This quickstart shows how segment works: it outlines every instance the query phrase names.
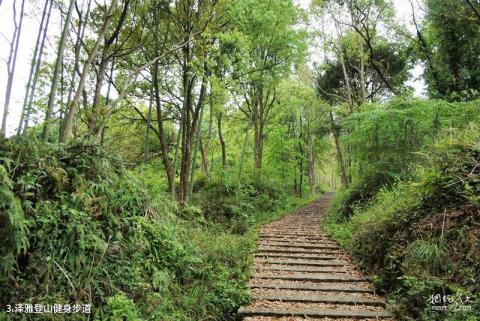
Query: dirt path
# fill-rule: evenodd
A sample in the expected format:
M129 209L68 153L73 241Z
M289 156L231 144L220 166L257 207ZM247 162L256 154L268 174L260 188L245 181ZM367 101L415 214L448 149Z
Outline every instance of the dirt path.
M316 201L275 222L269 224L261 228L258 249L254 259L253 274L249 284L252 300L250 305L241 307L238 312L243 321L263 321L332 320L393 320L391 314L385 310L385 302L383 298L375 294L373 287L355 267L346 253L320 229L320 221L329 206L331 194L327 194Z

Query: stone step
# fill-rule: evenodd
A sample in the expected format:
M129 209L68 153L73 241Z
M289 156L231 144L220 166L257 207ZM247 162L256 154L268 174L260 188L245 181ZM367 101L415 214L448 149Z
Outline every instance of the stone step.
M392 314L386 311L350 310L324 309L296 310L264 309L266 308L259 309L255 309L247 307L242 307L238 310L238 314L242 317L253 316L292 317L305 317L328 318L350 318L354 319L377 318L391 318Z
M258 245L261 246L265 246L289 248L308 249L340 249L338 246L326 244L319 244L297 243L293 242L289 243L266 242L262 242Z
M281 260L277 259L256 259L256 262L261 263L275 264L290 265L316 266L346 266L347 264L346 262L333 260L323 261L300 260Z
M289 236L282 233L283 234L275 234L261 233L257 236L267 238L287 239L290 239L294 237L297 238L302 238L312 240L327 240L331 239L327 236L325 235L305 235L301 236L297 235L293 236Z
M256 254L253 256L258 257L262 257L283 258L297 258L315 260L333 260L337 258L336 256L328 255L320 255L316 254L312 255L306 254L296 254L276 253L260 252Z
M282 245L286 244L290 244L294 245L298 244L315 245L321 246L338 247L336 243L328 241L314 241L294 240L289 241L279 240L275 240L261 239L257 242L260 244L268 246L270 244L282 244Z
M328 239L329 237L328 235L316 232L317 233L311 233L307 234L301 233L293 233L282 231L260 231L258 235L261 237L281 238L300 237L316 239Z
M349 271L347 270L342 270L338 268L326 267L320 267L288 266L261 266L255 265L254 268L258 270L280 271L288 271L305 272L326 273L345 273Z
M303 295L299 294L295 295L275 294L270 295L253 295L252 299L256 300L271 301L293 302L316 303L338 304L357 305L361 305L386 306L385 302L381 299L369 298L365 298L360 296L346 295Z
M274 279L278 280L299 281L322 282L365 282L366 280L365 278L353 276L346 275L342 275L326 274L322 275L316 274L298 274L276 275L268 275L259 273L252 275L252 278L263 279Z
M277 284L261 284L252 283L248 284L248 288L269 289L285 290L304 291L312 291L335 292L358 293L375 293L374 289L361 286L357 286L341 284L332 284L334 283L326 284L311 285L305 284Z
M310 249L291 249L283 247L279 248L275 247L262 246L257 248L257 250L263 252L267 252L286 253L290 253L317 254L331 254L329 253L336 254L341 252L335 248L329 248L320 250Z

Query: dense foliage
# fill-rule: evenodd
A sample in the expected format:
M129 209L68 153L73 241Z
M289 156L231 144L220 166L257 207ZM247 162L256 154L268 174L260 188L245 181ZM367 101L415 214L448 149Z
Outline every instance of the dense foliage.
M151 319L174 320L199 320L207 315L223 319L234 318L236 307L247 299L244 288L250 262L249 257L254 245L251 233L245 234L261 219L260 212L268 213L270 218L281 205L290 205L279 197L279 190L253 185L215 185L206 189L202 197L207 201L214 192L218 205L207 202L181 209L165 195L148 192L138 173L126 170L117 159L113 159L97 148L84 143L58 148L14 140L2 142L0 158L1 187L0 220L1 237L0 248L1 283L0 296L2 305L12 304L9 299L14 297L17 302L51 304L92 303L94 319L107 320L146 320Z
M356 261L367 271L373 274L380 289L389 293L391 306L402 320L475 320L480 304L478 293L480 235L478 228L480 222L478 196L478 151L478 102L463 104L453 104L437 101L395 101L385 106L370 106L363 112L350 119L351 132L344 138L352 147L350 157L355 160L356 178L352 186L338 195L330 215L325 222L325 228L342 244L351 250ZM431 296L438 293L451 295L458 306L451 306L446 314L432 309ZM462 310L460 301L468 297L470 310ZM376 120L365 122L368 117Z

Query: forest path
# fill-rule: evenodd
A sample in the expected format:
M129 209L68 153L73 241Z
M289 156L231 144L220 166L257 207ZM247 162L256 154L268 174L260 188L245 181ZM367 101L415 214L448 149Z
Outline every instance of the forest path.
M375 294L374 289L361 272L356 270L349 255L344 251L320 229L320 220L329 208L332 193L327 193L312 203L301 208L279 220L263 226L259 232L260 236L257 252L254 259L254 271L249 284L252 301L250 305L241 307L238 312L243 321L261 321L334 320L377 320L392 321L393 317L385 308L385 302L383 298Z

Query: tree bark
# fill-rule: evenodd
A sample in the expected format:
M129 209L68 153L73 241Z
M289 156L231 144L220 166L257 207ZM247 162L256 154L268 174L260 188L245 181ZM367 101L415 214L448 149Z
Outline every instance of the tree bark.
M170 192L174 193L174 173L169 156L167 140L163 124L163 115L161 102L160 97L160 93L158 83L158 62L154 64L153 75L154 95L155 93L156 110L158 129L159 140L161 148L162 158L165 169L168 184L168 188Z
M348 188L348 179L347 175L343 158L342 150L341 149L339 139L339 130L336 124L335 123L332 112L330 112L330 116L332 135L333 133L336 148L338 164L339 164L340 173L341 177L341 181L344 188Z
M314 143L310 141L310 146L308 146L308 176L310 188L312 192L315 192L316 190L315 168L315 163L316 159L314 149Z
M100 102L101 96L101 91L103 87L107 68L110 61L113 57L110 53L112 47L119 36L121 30L125 22L129 6L130 0L125 0L120 17L115 27L113 34L109 37L104 36L104 43L98 70L97 72L95 89L92 107L88 119L88 128L93 137L97 137L103 127L105 119L103 119L102 107Z
M112 16L115 6L115 0L112 1L108 10L106 13L105 19L95 44L88 57L88 58L83 67L78 86L73 100L70 105L65 121L62 132L61 138L61 142L65 143L68 139L72 130L74 117L83 91L87 75L91 64L100 46L101 41L104 37L107 30L111 22Z
M26 109L26 113L23 126L23 135L26 136L28 128L30 118L32 111L32 105L35 94L38 79L40 72L40 67L42 59L46 37L48 30L52 7L53 7L53 1L50 1L50 5L49 7L45 25L45 29L43 31L42 40L39 51L38 60L35 67L34 76L32 83L31 91L30 92Z
M210 84L209 107L209 119L208 128L205 140L205 144L203 143L203 139L201 139L200 144L201 153L202 159L202 172L207 176L209 176L208 155L209 147L210 147L211 139L213 124L213 103L212 84Z
M76 42L74 46L74 63L73 68L71 74L71 83L69 89L67 100L67 106L70 106L71 101L73 92L75 87L75 80L77 72L80 76L81 73L79 69L81 46L82 41L90 13L91 3L92 0L89 0L84 20L83 21L81 12L79 12L79 16L77 36Z
M256 99L254 99L252 104L253 110L252 120L254 131L254 163L255 169L262 169L263 147L263 130L264 126L263 113L262 109L263 107L263 88L257 88L256 95Z
M201 127L203 115L204 107L203 96L204 96L201 92L199 99L198 105L200 105L200 114L198 122L196 135L196 139L191 169L189 185L188 194L187 200L191 200L193 192L194 174L195 176L196 163L197 155L201 139ZM202 84L202 88L206 85ZM203 82L207 81L204 78Z
M361 103L365 102L367 97L366 88L366 68L364 52L364 46L363 39L359 39L360 57L360 76L361 96Z
M53 77L47 106L47 110L44 122L44 126L42 136L42 140L44 143L48 141L50 129L50 125L51 119L53 112L58 84L59 80L59 76L61 69L62 60L65 44L67 39L67 35L69 31L75 0L71 0L70 3L59 43L55 67L53 73Z
M49 0L46 0L42 13L42 17L40 23L38 32L35 44L34 51L31 63L28 80L26 86L24 99L21 114L21 116L17 130L17 135L21 135L24 120L28 101L29 94L31 89L31 85L35 69L35 65L37 64L38 55L44 23L47 15L48 7Z
M226 151L226 145L225 141L223 137L222 128L222 123L223 113L221 112L219 112L217 116L217 120L218 136L221 148L222 161L222 165L223 169L226 169L226 160L227 156ZM242 158L243 160L243 156L242 154Z
M14 32L10 48L9 58L7 64L7 71L8 75L7 82L5 97L4 112L2 119L2 124L0 130L0 138L6 138L6 133L7 121L9 110L9 106L11 95L11 91L15 72L17 55L18 55L18 49L21 33L23 23L24 11L25 0L22 0L19 24L16 23L16 1L13 2L13 10L15 26Z
M152 109L153 101L153 82L150 90L149 105L147 117L147 120L145 137L144 156L144 163L146 164L148 160L149 144L149 136L151 124Z

